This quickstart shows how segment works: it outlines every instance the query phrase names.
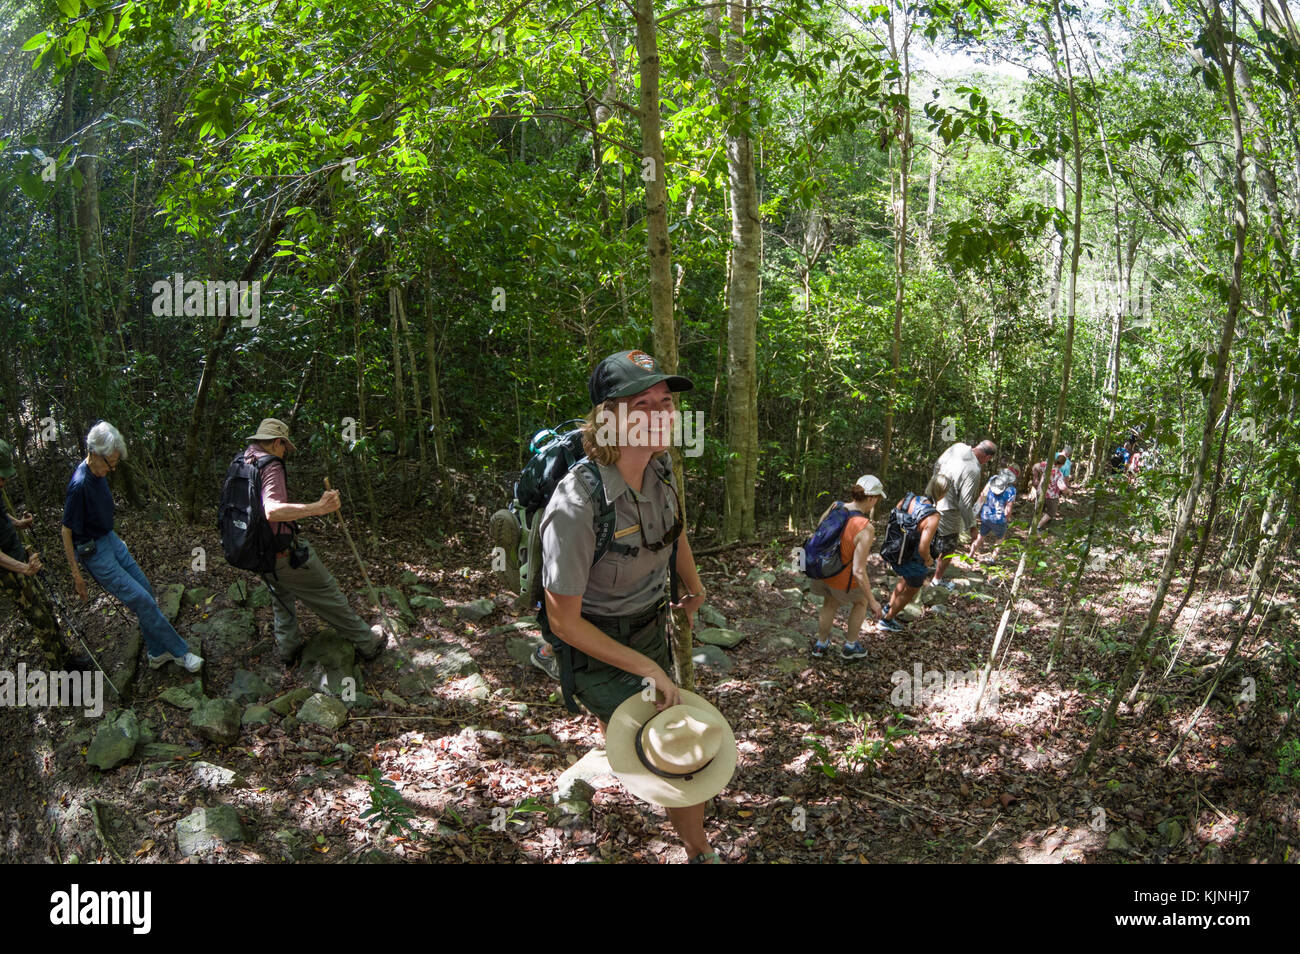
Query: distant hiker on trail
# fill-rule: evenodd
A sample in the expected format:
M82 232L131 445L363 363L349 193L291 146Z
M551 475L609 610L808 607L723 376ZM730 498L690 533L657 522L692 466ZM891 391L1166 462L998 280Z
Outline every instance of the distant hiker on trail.
M1062 493L1068 494L1070 489L1060 469L1065 460L1064 454L1057 454L1049 479L1044 500L1044 510L1037 529L1042 532L1054 519L1059 518L1059 501ZM1047 466L1047 461L1041 461L1033 467L1033 494L1036 495L1041 484L1043 474Z
M17 606L20 616L26 620L41 651L41 658L49 671L90 670L95 664L81 653L69 653L62 641L52 605L42 587L37 584L36 575L43 569L39 553L28 553L22 544L17 531L33 527L35 517L29 513L20 519L9 513L6 495L0 492L0 590L9 595ZM14 449L6 442L0 440L0 491L16 474Z
M991 540L996 544L992 555L993 561L997 560L1001 544L1005 537L1017 493L1018 469L1008 466L989 479L981 493L980 530L967 555L973 560L985 542Z
M150 668L156 668L173 661L193 674L202 667L203 659L191 651L159 608L150 583L132 557L126 546L114 531L114 500L106 477L128 455L121 433L108 422L99 422L86 436L87 456L76 469L66 489L62 528L64 550L78 597L85 603L89 598L88 589L80 570L82 565L102 587L123 602L137 617L146 646Z
M644 747L634 753L636 763L671 786L691 779L692 771L674 772L651 751L666 733L680 741L702 723L692 712L708 703L677 687L668 674L672 664L666 629L670 609L665 586L671 558L684 591L674 606L693 618L706 595L687 538L670 460L664 454L672 444L672 424L677 413L673 393L692 389L690 379L663 373L650 355L636 350L617 353L601 360L587 383L593 406L582 427L582 447L587 457L571 467L554 489L540 523L544 598L539 622L557 657L566 706L575 696L609 733L607 753L617 774L613 715L637 696L660 714L651 719L658 727L655 733L637 735ZM665 806L692 862L717 862L704 829L704 802L729 782L730 769L716 786L696 800L648 799ZM599 527L609 548L597 559L596 500L613 503L613 524ZM707 748L716 750L726 732L716 727L708 731ZM712 772L725 763L725 748Z
M1063 456L1066 458L1064 463L1060 469L1063 476L1068 482L1071 478L1073 462L1071 458L1072 452L1072 446L1067 444L1058 452L1058 456Z
M1116 449L1109 459L1108 463L1112 475L1117 476L1126 474L1132 455L1136 448L1136 440L1131 435L1125 442Z
M1139 447L1135 447L1132 451L1126 470L1127 479L1130 485L1135 484L1145 464L1145 452Z
M934 567L937 544L936 538L941 516L936 506L950 493L949 480L940 473L931 477L923 495L908 494L898 502L890 515L890 520L881 549L881 556L893 572L901 577L877 625L880 631L898 632L903 629L897 618L901 612L916 596Z
M269 523L275 568L263 577L273 597L275 636L281 661L291 666L303 648L295 601L300 600L326 624L352 643L360 657L367 662L377 658L387 646L388 634L380 625L368 626L354 612L335 579L307 541L298 542L295 520L337 512L341 506L338 490L327 490L313 503L290 503L284 459L295 451L287 425L277 419L263 419L242 455L244 463L256 466L261 489L261 505L265 521Z
M834 502L822 515L818 522L818 530L805 546L805 571L810 576L819 571L811 565L816 557L815 545L828 535L821 531L839 529L834 538L825 540L831 567L844 567L830 576L816 576L811 579L811 592L823 598L817 635L812 646L812 656L819 659L830 649L829 634L838 610L843 606L850 607L841 654L844 659L864 658L867 653L860 640L861 628L870 610L872 620L881 618L882 610L872 592L867 563L875 539L871 519L872 513L884 494L884 488L876 477L864 474L850 490L848 502Z
M963 443L952 444L938 459L933 472L947 478L949 487L946 497L936 503L941 517L937 533L938 559L936 563L932 585L943 586L951 590L954 586L951 581L944 581L943 576L951 559L958 547L958 538L961 531L968 528L973 541L978 532L975 508L981 480L981 466L994 458L998 448L991 440L984 440L973 448Z

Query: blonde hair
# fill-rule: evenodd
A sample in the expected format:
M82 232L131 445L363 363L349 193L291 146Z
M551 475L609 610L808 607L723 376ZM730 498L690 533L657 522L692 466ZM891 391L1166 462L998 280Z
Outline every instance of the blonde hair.
M604 443L597 440L597 433L601 426L598 422L604 414L614 413L618 401L610 399L591 408L580 427L584 452L589 459L598 464L608 466L614 466L620 458L620 450L616 442Z
M941 474L935 474L931 478L924 491L924 496L930 498L934 503L938 503L947 493L950 486L950 482L948 478Z

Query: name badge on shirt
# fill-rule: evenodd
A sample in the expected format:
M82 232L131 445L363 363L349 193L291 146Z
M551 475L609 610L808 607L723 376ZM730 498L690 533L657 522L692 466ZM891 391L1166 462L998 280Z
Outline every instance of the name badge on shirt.
M636 533L640 531L640 523L615 532L614 537L616 540L633 533Z

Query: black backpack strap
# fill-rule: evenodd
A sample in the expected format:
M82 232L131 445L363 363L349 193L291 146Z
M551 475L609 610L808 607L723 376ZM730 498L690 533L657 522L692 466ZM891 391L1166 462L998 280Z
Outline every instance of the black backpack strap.
M583 458L572 468L577 475L579 484L583 487L592 503L595 514L594 524L596 543L592 561L593 566L609 552L631 557L635 557L639 551L639 547L629 546L614 540L616 515L614 506L606 500L598 465L588 458Z
M256 471L255 488L260 507L261 505L263 471L272 463L278 462L284 467L284 459L268 453L256 454L253 463ZM288 521L290 538L288 544L288 549L296 548L299 530L296 521ZM285 468L285 479L287 488L287 468ZM276 538L276 545L279 546L279 538ZM275 571L271 570L271 575L276 576ZM263 507L263 517L265 520L265 512Z
M559 664L560 680L563 700L567 710L572 713L579 713L580 709L575 700L576 683L574 675L574 650L567 642L557 636L551 631L546 613L546 603L543 597L537 616L543 637L551 646Z

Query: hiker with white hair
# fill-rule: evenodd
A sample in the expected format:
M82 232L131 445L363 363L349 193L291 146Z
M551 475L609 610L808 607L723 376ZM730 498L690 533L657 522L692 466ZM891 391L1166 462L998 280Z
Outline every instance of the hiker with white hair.
M936 462L933 473L946 477L949 483L948 494L936 504L940 517L936 537L938 555L931 584L953 589L954 583L942 579L952 556L958 548L958 540L961 530L969 528L972 540L978 535L978 529L975 509L982 467L997 455L997 445L987 438L974 447L961 443L952 444Z
M78 597L85 603L89 600L88 588L80 570L82 565L102 587L120 600L136 615L146 645L150 668L156 669L171 661L194 674L202 667L203 659L192 652L158 607L151 585L123 542L114 531L114 502L107 478L127 456L127 448L120 432L108 422L99 422L86 436L87 456L76 469L66 489L62 529L64 549Z

